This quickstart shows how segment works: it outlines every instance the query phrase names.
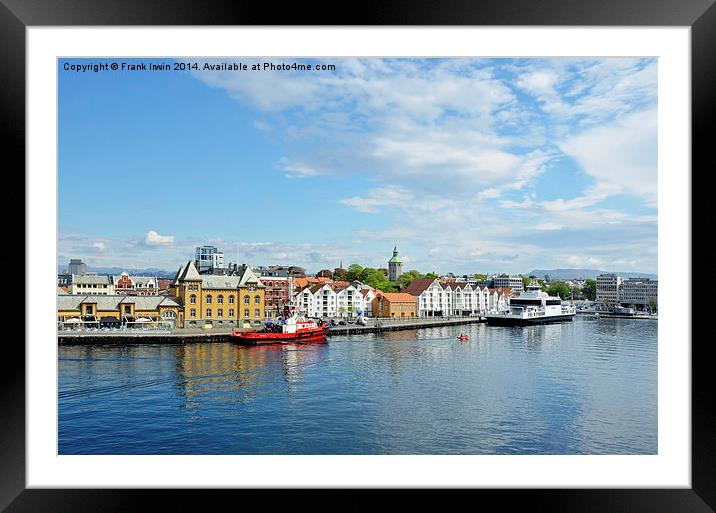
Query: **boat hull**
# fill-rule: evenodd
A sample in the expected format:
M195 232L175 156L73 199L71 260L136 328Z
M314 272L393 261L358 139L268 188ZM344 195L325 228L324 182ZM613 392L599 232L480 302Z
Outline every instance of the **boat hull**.
M548 324L566 322L572 322L575 314L566 314L564 315L559 315L543 317L524 318L505 316L486 316L486 320L489 325L504 326L526 326Z
M296 333L281 333L259 332L236 332L232 333L232 342L243 345L280 344L311 343L324 343L327 339L327 330L323 328L317 328L310 330L303 331Z

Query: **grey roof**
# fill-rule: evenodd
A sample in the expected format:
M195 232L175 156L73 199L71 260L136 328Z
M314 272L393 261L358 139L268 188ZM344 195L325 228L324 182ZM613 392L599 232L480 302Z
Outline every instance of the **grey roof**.
M86 296L80 295L72 295L64 294L62 295L58 295L58 310L80 310L80 305L82 301Z
M110 284L110 277L102 275L74 275L73 273L71 282L74 284Z
M194 261L189 261L185 267L179 279L179 280L183 281L188 280L196 280L198 281L202 279L193 262Z
M118 310L121 304L135 304L135 310L157 310L159 306L180 306L175 298L167 296L136 296L114 295L60 295L58 298L58 310L80 310L82 304L97 304L97 311L109 311Z
M179 284L179 280L181 276L183 273L185 266L183 265L181 265L174 278L172 282L172 285L177 285Z
M255 284L257 287L266 288L256 275L251 269L250 267L246 267L244 272L240 279L239 286L244 286L248 284Z
M238 276L209 275L208 275L201 275L202 283L202 288L215 289L237 289L239 285L240 279Z

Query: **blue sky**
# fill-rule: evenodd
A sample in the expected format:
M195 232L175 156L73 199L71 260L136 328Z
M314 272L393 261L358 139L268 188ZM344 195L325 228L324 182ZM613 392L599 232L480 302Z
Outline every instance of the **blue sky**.
M66 71L63 65L123 61L73 59L59 62L59 234L58 265L79 257L91 266L154 267L172 270L193 256L193 246L212 243L224 250L226 260L256 265L279 263L302 265L311 271L355 263L384 268L396 243L410 268L444 273L527 272L534 268L580 267L657 273L657 60L652 58L558 59L271 59L271 63L334 63L336 71ZM217 60L208 62L269 62L254 58ZM171 62L166 59L140 59L126 62Z

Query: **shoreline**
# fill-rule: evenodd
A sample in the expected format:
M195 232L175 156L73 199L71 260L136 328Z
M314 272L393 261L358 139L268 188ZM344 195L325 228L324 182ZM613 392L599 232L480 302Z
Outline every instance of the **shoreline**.
M181 332L177 330L169 333L135 332L137 333L115 332L100 333L94 332L85 332L74 334L63 333L58 335L58 345L101 345L124 344L151 344L158 343L175 344L201 342L206 343L231 343L231 331L192 332ZM337 326L329 328L327 336L347 335L416 329L480 323L485 323L485 317L470 317L468 318L448 318L431 321L424 320L416 321L389 321L375 325L362 326L356 325Z

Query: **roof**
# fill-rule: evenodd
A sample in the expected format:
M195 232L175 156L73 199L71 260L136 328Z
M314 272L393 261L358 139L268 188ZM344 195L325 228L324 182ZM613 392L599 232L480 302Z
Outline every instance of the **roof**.
M432 278L417 278L411 282L409 286L408 286L404 292L414 296L418 296L431 286L436 280Z
M237 276L211 275L201 275L202 287L205 289L238 289L241 278Z
M136 310L157 310L159 306L170 307L180 307L177 299L169 296L137 296L115 295L60 295L58 298L58 310L81 310L81 304L95 304L98 311L108 311L119 310L121 304L134 304Z
M416 303L416 297L410 294L406 293L389 293L383 292L379 296L390 302L407 302Z
M265 286L251 269L251 268L247 266L244 271L241 277L238 286L244 286L250 284L254 284L258 287L265 288Z
M110 280L109 276L101 275L72 275L72 284L110 284Z
M174 285L178 285L179 284L179 280L184 270L185 265L181 265L179 269L174 278L172 281L173 286Z
M200 281L202 278L198 272L193 262L194 261L189 261L186 266L185 266L179 279L180 281L193 280Z
M113 277L113 282L117 282L122 276L127 276L133 283L135 287L142 287L146 286L149 281L151 281L156 285L158 281L156 277L140 276L134 276L128 275L125 271L121 275Z

